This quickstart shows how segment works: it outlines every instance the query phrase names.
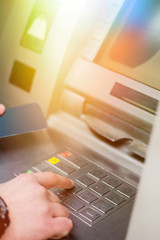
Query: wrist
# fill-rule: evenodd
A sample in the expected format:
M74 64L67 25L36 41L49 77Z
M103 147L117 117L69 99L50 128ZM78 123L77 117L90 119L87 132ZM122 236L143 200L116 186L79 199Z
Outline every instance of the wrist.
M9 225L10 224L9 213L8 208L4 200L2 200L4 199L0 197L0 239L1 237L2 236Z

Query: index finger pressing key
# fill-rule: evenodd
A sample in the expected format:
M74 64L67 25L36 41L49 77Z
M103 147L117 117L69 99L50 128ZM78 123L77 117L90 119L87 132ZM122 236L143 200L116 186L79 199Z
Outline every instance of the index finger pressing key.
M48 189L53 187L56 188L64 188L69 189L73 187L74 186L74 182L71 180L63 176L56 174L55 174L51 172L39 172L34 174L36 178L39 183L39 184Z

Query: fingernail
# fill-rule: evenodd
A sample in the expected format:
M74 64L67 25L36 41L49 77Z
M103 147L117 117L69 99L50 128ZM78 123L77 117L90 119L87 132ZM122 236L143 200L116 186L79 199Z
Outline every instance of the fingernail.
M74 180L73 182L70 178L70 182L73 186L74 184Z
M71 185L74 186L74 182L70 179L68 179Z
M68 232L64 232L64 233L58 236L55 236L54 239L60 239L68 235Z

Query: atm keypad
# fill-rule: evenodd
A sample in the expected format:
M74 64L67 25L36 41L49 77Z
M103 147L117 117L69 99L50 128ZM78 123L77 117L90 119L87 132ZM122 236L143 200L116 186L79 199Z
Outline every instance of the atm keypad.
M72 179L76 183L72 189L49 189L53 192L58 196L62 204L67 207L72 214L77 217L90 226L92 226L101 220L114 212L131 200L134 199L136 192L136 188L132 186L110 172L101 167L96 165L91 161L85 158L79 154L74 153L67 149L57 154L48 160L47 159L41 162L30 167L28 170L22 171L27 173L39 171L49 171L63 175L67 176Z

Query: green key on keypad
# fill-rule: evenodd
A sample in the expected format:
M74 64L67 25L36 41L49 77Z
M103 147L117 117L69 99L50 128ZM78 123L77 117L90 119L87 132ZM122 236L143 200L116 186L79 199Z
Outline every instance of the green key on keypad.
M24 172L22 173L24 174L35 173L30 169Z

